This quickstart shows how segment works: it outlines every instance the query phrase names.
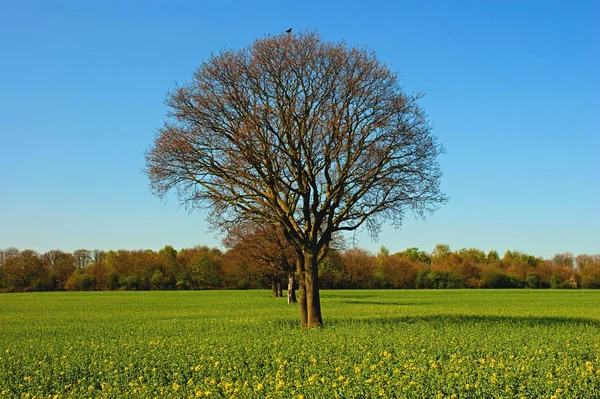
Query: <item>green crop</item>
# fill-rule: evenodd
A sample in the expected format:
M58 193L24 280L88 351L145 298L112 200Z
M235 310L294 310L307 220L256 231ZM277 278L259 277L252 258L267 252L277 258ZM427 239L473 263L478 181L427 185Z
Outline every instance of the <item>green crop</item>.
M600 398L600 291L477 290L393 291L322 291L324 329L300 330L298 307L270 297L267 291L105 292L8 294L0 295L0 398L186 398L190 397L235 398Z

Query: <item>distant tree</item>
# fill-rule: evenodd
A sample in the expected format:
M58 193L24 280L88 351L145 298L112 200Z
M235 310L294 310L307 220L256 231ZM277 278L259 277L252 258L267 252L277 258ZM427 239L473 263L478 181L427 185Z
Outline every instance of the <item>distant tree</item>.
M6 276L8 284L18 291L27 290L45 290L49 288L46 280L48 276L37 252L29 249L20 251L17 255L9 257L6 261L5 268Z
M544 283L540 276L537 273L533 272L528 272L524 280L525 284L526 287L531 288L544 288Z
M212 287L217 287L220 283L220 277L219 262L206 253L202 253L197 255L191 263L189 271L190 279L194 288L206 289Z
M406 258L412 262L419 262L429 264L431 264L431 259L429 255L425 252L420 250L416 247L412 247L400 252L393 254L397 256Z
M80 270L76 270L75 272L71 274L65 283L65 289L69 291L88 291L93 290L95 282L94 280L94 276L85 273Z
M0 289L5 289L9 286L8 277L7 266L9 263L9 259L13 257L18 255L20 251L14 247L10 247L5 249L0 249Z
M237 289L264 288L262 284L262 279L253 273L251 269L251 265L247 262L244 255L240 252L233 249L228 249L222 256L221 263L222 280L226 287Z
M432 263L443 264L448 256L453 252L450 249L449 245L445 244L436 244L436 245L432 253L431 258Z
M91 262L96 263L100 263L106 260L106 252L102 250L96 249L95 249L91 251Z
M19 254L19 249L14 247L8 247L8 248L1 250L0 251L0 268L5 266L8 259L15 256Z
M325 42L315 33L288 34L262 39L240 51L226 51L211 57L196 71L192 82L175 90L167 99L172 119L159 129L154 145L146 154L147 171L153 192L161 197L175 189L182 202L191 207L211 206L213 220L221 230L250 221L277 226L297 253L297 273L300 285L301 326L310 327L322 325L317 267L327 254L332 237L336 232L351 231L365 227L375 236L384 221L399 226L406 212L411 211L420 216L433 211L446 200L439 188L441 174L437 158L442 151L418 102L419 96L403 93L396 76L367 49Z
M322 288L334 288L339 289L352 287L352 282L350 276L344 266L342 257L340 251L334 248L332 248L321 264L319 272L319 280Z
M575 258L573 254L566 252L568 253L556 254L554 255L551 260L554 266L561 266L571 268L575 267Z
M60 250L50 250L39 257L42 263L48 270L48 272L52 281L52 288L58 290L62 290L68 278L76 269L76 259L72 254L66 253Z
M458 286L462 287L466 285L473 287L480 287L480 282L482 267L486 260L485 254L481 251L474 249L462 249L444 256L444 260L442 264L437 263L433 266L437 270L453 273L452 275L444 275L445 281L449 279L453 280L448 283L452 288Z
M113 274L109 264L100 257L97 261L87 265L84 269L84 272L88 275L92 276L94 281L94 290L104 290L110 287L109 281L112 274Z
M500 258L498 252L495 250L490 250L486 256L486 261L488 264L491 263L495 263L500 262Z
M392 255L387 258L383 265L383 270L390 286L395 289L408 288L415 288L416 284L416 275L419 267L427 267L429 263L418 261L411 261L409 258L396 255ZM421 258L417 255L417 259Z
M347 272L351 280L352 288L374 288L373 278L376 268L374 255L365 250L358 248L352 248L342 253L341 257L344 268Z
M384 266L388 259L390 255L389 251L386 247L382 246L376 256L375 261L375 271L373 275L373 281L375 285L375 288L390 288L390 283L388 277L385 272Z
M75 257L76 261L77 268L81 270L82 269L92 262L92 253L90 250L84 249L78 249L74 251L73 252L73 256Z
M551 288L555 289L562 288L563 288L564 281L563 280L558 272L554 272L551 277L550 282Z
M178 252L177 257L178 262L181 268L181 272L176 276L176 288L181 289L200 289L215 288L219 286L221 281L220 276L220 262L222 254L221 251L215 248L210 248L206 246L197 246L192 248L185 248Z
M575 259L575 262L578 269L582 270L584 269L586 265L594 263L600 263L600 254L590 255L584 254L580 254L582 255L578 255Z
M166 245L165 247L158 251L158 253L161 263L163 266L160 271L167 283L167 285L175 285L176 276L180 275L183 271L183 267L179 263L177 257L177 252L171 245ZM155 283L159 283L157 274L155 278ZM160 284L165 284L165 282L161 282Z
M482 269L482 280L484 287L489 288L521 288L523 285L523 281L516 277L506 273L504 271L493 266L488 266Z
M584 267L581 272L581 287L589 289L596 289L600 288L600 261L593 261L595 262L586 263ZM572 287L575 284L571 283Z
M481 265L485 263L487 258L484 252L478 249L474 248L468 249L464 248L459 251L459 254L464 261L473 263L474 264Z

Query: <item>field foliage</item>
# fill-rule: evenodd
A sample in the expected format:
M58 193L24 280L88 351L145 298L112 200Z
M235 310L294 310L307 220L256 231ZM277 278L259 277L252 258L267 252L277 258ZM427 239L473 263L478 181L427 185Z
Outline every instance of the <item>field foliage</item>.
M298 326L298 308L264 291L99 292L6 294L0 296L0 397L113 398L125 397L298 398L600 398L600 291L567 291L497 290L354 291L322 291L325 328L302 331Z

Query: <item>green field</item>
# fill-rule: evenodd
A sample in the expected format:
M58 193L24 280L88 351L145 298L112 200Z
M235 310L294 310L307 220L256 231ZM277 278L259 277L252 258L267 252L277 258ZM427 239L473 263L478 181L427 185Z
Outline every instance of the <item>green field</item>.
M0 294L0 397L117 398L125 397L298 398L600 398L600 291L564 290L462 290L406 291L322 291L324 329L300 330L298 308L264 291L106 292Z

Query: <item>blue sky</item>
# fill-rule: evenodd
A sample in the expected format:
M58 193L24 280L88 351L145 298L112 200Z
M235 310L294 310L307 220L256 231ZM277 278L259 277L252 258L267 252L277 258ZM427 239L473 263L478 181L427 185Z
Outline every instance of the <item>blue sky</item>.
M447 153L439 158L444 172L442 187L451 201L424 221L408 215L401 230L385 227L376 242L361 233L358 245L376 252L382 244L394 252L413 246L430 252L437 243L448 243L452 249L471 247L502 252L511 249L547 257L559 252L600 253L600 16L599 1L334 1L169 1L58 1L0 0L0 248L11 246L43 252L52 249L157 249L169 244L179 248L203 244L215 246L221 242L209 230L203 213L188 213L173 197L164 204L149 193L142 152L152 144L155 129L165 121L165 92L189 80L194 69L213 52L226 48L240 48L267 34L278 34L288 28L318 30L324 39L368 47L401 76L405 90L425 92L422 105Z

